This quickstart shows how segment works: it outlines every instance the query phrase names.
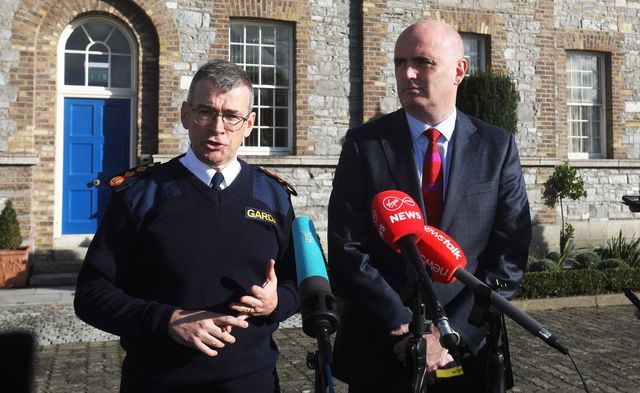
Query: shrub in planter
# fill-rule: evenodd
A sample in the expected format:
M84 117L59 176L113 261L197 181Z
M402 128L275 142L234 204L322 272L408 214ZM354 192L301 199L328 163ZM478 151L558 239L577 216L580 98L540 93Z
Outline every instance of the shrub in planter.
M553 261L557 263L560 259L561 255L559 252L553 251L551 252L550 252L546 255L546 259L552 260Z
M28 273L28 267L27 263L28 255L28 247L21 247L22 239L16 213L11 200L7 200L3 209L0 215L0 288L22 287L26 284Z
M557 263L550 259L536 259L538 260L531 261L528 266L528 272L537 272L557 270Z
M575 256L576 265L574 265L574 268L579 269L583 269L594 268L601 260L600 255L595 252L591 251L586 251L588 252L583 252Z
M607 269L602 271L606 279L607 287L606 286L607 291L616 293L625 291L626 289L635 290L640 289L640 268L616 268L614 269Z
M16 213L11 200L7 200L3 209L0 215L0 250L15 250L19 248L22 242L22 238L20 233L20 229Z
M616 258L608 258L601 261L596 265L596 269L600 270L609 269L628 268L629 266L628 264L620 259Z

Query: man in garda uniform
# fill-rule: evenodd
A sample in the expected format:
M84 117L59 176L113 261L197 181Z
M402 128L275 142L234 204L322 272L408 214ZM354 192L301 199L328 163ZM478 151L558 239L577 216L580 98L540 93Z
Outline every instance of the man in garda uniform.
M137 168L112 179L113 193L104 217L89 249L78 279L74 310L81 319L98 328L119 336L126 355L122 368L121 392L273 392L280 391L275 367L278 354L272 335L279 323L295 313L298 307L291 227L294 216L289 194L296 192L280 179L237 158L237 151L243 139L250 135L256 116L252 111L253 89L247 74L237 65L225 61L214 61L203 66L194 77L181 111L182 124L189 131L190 147L186 153L163 164Z

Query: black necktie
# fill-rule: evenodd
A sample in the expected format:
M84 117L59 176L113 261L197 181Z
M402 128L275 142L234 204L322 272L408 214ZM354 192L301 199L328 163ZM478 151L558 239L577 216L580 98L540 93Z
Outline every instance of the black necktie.
M220 191L221 189L220 184L224 181L224 177L222 173L220 172L216 172L212 179L211 184L211 185L215 190Z

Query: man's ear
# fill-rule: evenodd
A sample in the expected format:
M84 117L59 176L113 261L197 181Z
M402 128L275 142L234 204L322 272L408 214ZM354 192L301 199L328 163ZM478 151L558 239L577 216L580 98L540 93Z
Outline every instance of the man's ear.
M466 75L468 68L468 61L464 57L459 59L456 68L455 86L456 85L460 85L462 81Z
M181 108L181 120L182 124L185 129L189 129L189 128L191 124L191 115L192 111L191 110L190 105L185 102L183 102Z
M244 133L244 137L246 138L247 137L251 134L252 130L255 120L256 114L255 112L251 112L248 116Z

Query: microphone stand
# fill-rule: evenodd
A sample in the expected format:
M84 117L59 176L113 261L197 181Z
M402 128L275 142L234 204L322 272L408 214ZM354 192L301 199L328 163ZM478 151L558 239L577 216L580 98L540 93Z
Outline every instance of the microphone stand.
M492 301L491 300L492 289L488 285L484 284L475 288L474 297L474 305L469 317L469 322L476 326L480 326L484 320L487 322L489 327L489 333L487 338L489 351L486 362L486 373L487 377L485 389L486 393L504 393L514 386L513 374L511 364L508 343L508 339L504 315L495 311L491 310ZM496 279L496 287L499 287L499 283Z
M334 389L331 364L332 356L332 345L330 339L330 335L337 330L339 323L336 305L336 301L332 294L320 291L313 294L315 296L308 296L301 306L306 310L312 310L307 313L303 313L303 331L310 337L316 338L318 350L314 352L308 352L306 360L307 368L315 370L315 376L314 381L315 393L325 393L328 387L330 393L334 393Z
M322 393L326 392L328 387L330 393L335 393L332 377L331 361L332 355L332 350L329 335L329 331L325 328L320 328L317 333L317 341L318 349L314 352L308 352L306 360L308 369L314 369L314 393Z
M425 320L425 305L421 298L420 280L415 280L416 289L415 294L410 301L410 307L413 313L412 320L409 326L409 331L412 336L407 342L405 349L405 382L404 393L422 393L426 392L426 384L427 380L426 367L426 340L423 334L431 333L432 322Z

